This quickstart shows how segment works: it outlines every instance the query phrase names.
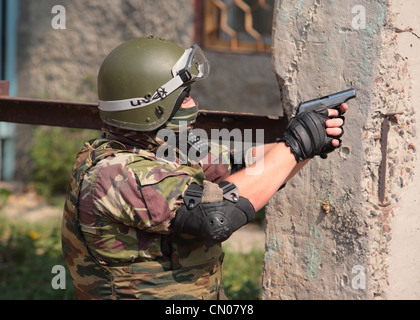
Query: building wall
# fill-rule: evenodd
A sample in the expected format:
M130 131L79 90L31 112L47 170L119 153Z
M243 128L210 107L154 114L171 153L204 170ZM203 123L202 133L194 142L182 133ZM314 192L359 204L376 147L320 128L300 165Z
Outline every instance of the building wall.
M20 12L18 36L18 91L17 96L21 97L93 102L97 101L96 90L96 77L102 61L112 49L131 38L147 36L151 34L173 41L184 47L188 47L201 37L194 32L200 29L193 23L202 16L195 12L195 0L179 0L175 1L159 0L64 0L58 3L65 8L65 29L53 29L52 21L58 12L52 13L53 7L58 4L57 0L19 0ZM270 54L231 54L212 51L206 51L211 64L211 74L206 80L196 84L192 92L201 109L257 113L262 114L281 114L279 88L271 64ZM20 125L17 129L18 136L16 156L16 179L21 180L28 176L30 168L28 152L32 136L32 126Z
M18 9L17 2L8 0L0 0L0 22L1 20L0 33L1 40L0 49L0 79L5 80L5 79L9 80L9 96L15 96L17 87L16 70L16 34ZM15 125L12 123L0 123L0 179L6 181L10 181L14 179L14 174L15 160L14 156L15 152Z
M54 15L51 10L58 2L53 0L44 0L36 2L28 0L20 0L19 48L19 95L23 96L53 99L96 101L96 77L102 61L110 51L123 42L132 38L146 36L150 34L161 36L176 42L183 46L188 46L191 42L193 29L192 24L193 14L190 0L171 1L153 0L131 1L114 0L74 1L61 1L60 4L66 9L66 29L53 29L52 22ZM178 19L182 12L183 19Z
M132 38L147 36L151 34L171 40L187 48L196 40L194 20L196 14L192 0L167 1L163 0L125 0L61 1L60 3L66 10L66 30L53 30L51 23L55 15L50 11L58 2L54 0L43 0L35 2L28 0L20 0L19 47L19 96L90 101L96 101L96 76L102 61L111 50L123 42ZM197 98L206 109L235 110L238 104L243 112L257 111L265 113L277 112L279 101L278 85L271 67L271 58L269 54L229 54L206 51L212 67L210 78L198 85L195 91Z

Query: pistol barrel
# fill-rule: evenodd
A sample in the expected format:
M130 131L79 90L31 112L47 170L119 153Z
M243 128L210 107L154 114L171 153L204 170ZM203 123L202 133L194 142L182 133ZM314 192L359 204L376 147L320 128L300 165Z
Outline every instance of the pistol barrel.
M316 99L300 103L298 107L298 113L311 111L319 107L330 108L338 108L341 104L346 102L351 99L356 97L356 90L352 88L347 90L339 92L329 95Z

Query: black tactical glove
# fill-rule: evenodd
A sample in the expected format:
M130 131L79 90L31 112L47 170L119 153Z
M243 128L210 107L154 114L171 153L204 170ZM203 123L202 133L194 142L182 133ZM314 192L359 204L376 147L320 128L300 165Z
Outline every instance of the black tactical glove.
M328 114L328 110L324 108L319 108L312 111L301 113L292 118L281 141L285 142L290 148L295 157L297 162L301 162L307 159L320 155L324 158L326 158L326 154L333 151L341 146L341 140L339 139L342 135L335 137L327 135L325 122L329 119ZM340 141L339 146L335 147L331 144L333 139L336 139Z

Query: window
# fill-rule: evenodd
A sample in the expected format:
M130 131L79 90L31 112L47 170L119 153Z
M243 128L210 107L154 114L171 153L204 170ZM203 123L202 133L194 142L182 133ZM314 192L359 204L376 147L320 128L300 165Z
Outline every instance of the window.
M221 51L230 52L261 53L267 53L271 52L271 41L273 14L275 0L204 0L204 21L203 40L205 48Z

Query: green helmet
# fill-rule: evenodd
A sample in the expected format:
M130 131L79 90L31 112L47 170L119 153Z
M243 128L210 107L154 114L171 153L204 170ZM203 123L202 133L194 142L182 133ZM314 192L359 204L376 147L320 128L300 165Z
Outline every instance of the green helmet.
M124 43L115 49L105 58L98 75L98 90L100 115L104 122L117 127L139 131L153 131L166 123L181 104L192 82L198 80L206 78L209 72L209 64L203 52L198 45L194 45L190 48L185 50L175 43L150 36L151 37L134 39Z

